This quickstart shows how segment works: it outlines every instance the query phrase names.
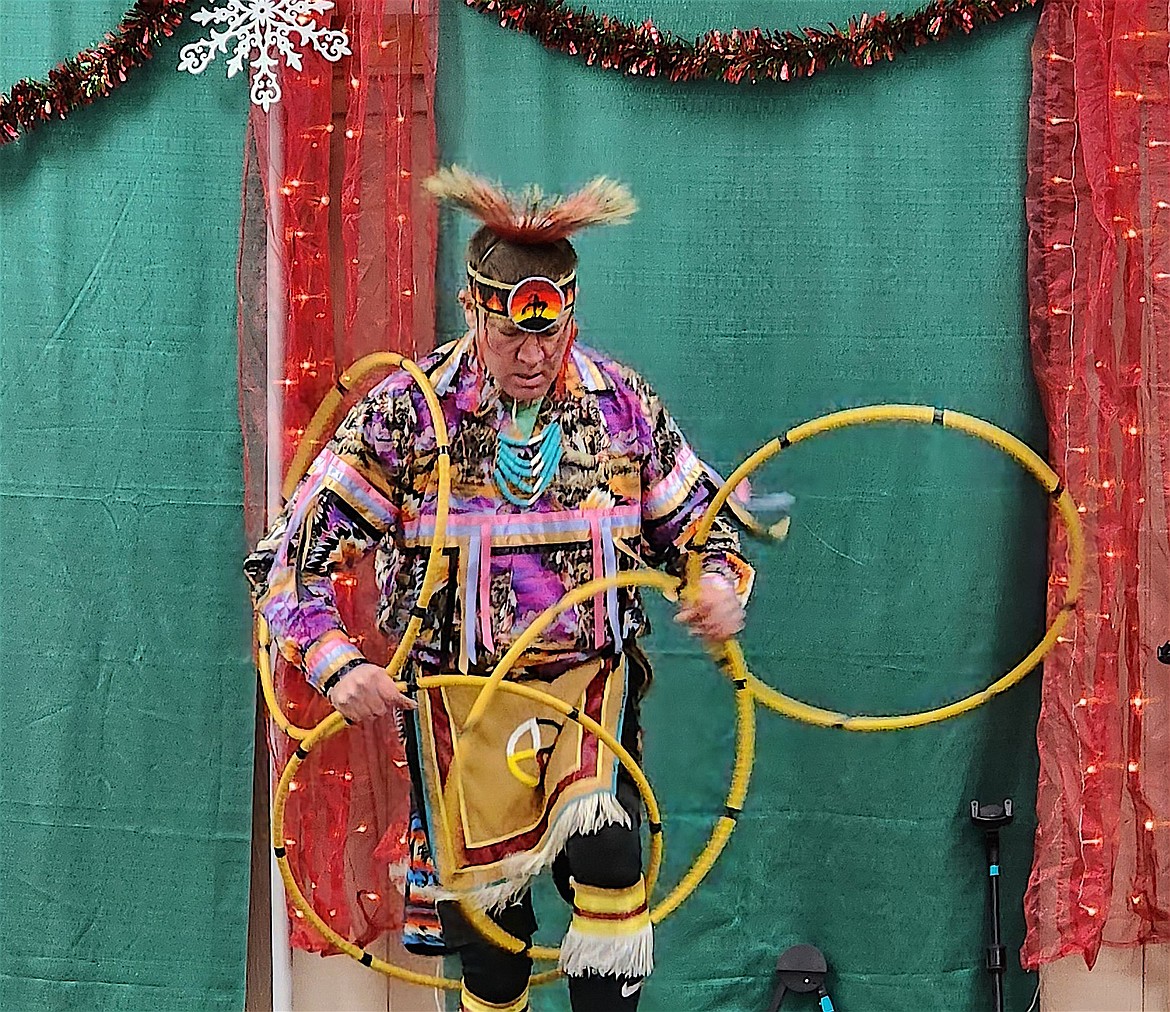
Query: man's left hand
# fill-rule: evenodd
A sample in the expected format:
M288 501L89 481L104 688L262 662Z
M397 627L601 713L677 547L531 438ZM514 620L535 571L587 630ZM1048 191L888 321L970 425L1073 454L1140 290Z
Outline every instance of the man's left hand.
M744 628L745 617L744 610L730 581L718 574L708 573L703 575L693 596L681 605L675 620L688 626L689 630L711 644L718 644L737 634Z

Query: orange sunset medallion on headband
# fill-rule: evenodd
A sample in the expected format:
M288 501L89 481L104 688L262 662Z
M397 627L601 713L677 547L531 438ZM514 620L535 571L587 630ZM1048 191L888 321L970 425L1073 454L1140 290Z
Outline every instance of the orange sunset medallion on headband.
M532 277L521 282L512 291L508 300L508 316L517 327L530 332L542 332L554 326L565 308L565 294L550 278Z

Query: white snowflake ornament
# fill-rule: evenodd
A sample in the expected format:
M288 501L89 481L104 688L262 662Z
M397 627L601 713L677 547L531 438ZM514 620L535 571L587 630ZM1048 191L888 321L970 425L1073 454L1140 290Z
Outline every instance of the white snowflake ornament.
M318 26L315 17L334 8L334 0L220 0L220 6L201 9L190 16L192 20L202 25L224 25L222 30L212 29L208 37L181 47L178 70L197 74L205 70L219 53L227 54L229 47L235 46L227 65L227 77L234 77L254 51L256 55L249 65L252 69L251 101L266 111L282 97L276 72L281 55L289 68L302 69L302 54L292 40L295 32L302 48L308 43L325 59L334 62L351 53L348 33Z

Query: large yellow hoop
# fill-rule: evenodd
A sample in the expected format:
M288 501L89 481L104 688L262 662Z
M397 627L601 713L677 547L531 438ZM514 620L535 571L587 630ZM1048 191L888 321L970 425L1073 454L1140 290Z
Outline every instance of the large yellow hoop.
M410 971L380 959L342 936L317 914L302 892L292 873L285 846L284 817L287 799L293 777L315 747L349 726L337 712L327 717L304 737L282 772L272 804L272 847L286 891L293 904L325 939L361 963L387 975L425 986L452 988L459 987L459 981ZM612 750L633 778L645 805L652 830L651 839L652 866L660 867L662 847L661 813L649 782L634 759L615 738L594 720L558 698L526 684L507 682L502 689L548 706L580 724ZM530 946L499 928L487 917L465 904L460 903L472 924L492 942L510 951L527 951L534 959L557 960L559 949L540 946ZM418 688L482 684L482 676L454 675L423 676L415 683ZM545 983L559 975L559 970L533 976L533 984Z
M1075 503L1058 476L1043 459L1013 435L984 420L958 412L920 405L882 405L838 411L804 423L767 443L745 460L729 477L711 503L696 532L693 545L697 549L705 545L716 516L740 482L783 449L826 432L859 425L906 422L952 428L984 441L1010 456L1035 477L1056 504L1068 532L1068 584L1064 604L1048 628L1042 640L1017 665L986 688L954 703L915 713L885 716L850 715L814 706L788 696L749 675L749 686L761 704L782 714L810 724L853 731L889 731L921 726L968 712L1018 683L1039 664L1045 655L1053 648L1076 605L1083 577L1084 559L1084 531ZM689 560L689 577L697 576L698 554L693 552Z
M661 903L650 908L650 920L657 924L676 909L690 895L713 866L729 840L746 797L754 755L755 729L750 677L739 645L732 640L723 645L717 657L737 689L736 754L724 812L717 821L705 846L680 881ZM522 654L557 617L565 611L615 587L654 587L669 596L683 591L682 583L676 578L654 570L645 569L627 571L590 581L572 590L536 617L500 660L487 679L464 724L466 730L480 719L495 690L515 685L504 680ZM505 932L487 918L473 919L473 923L488 940L510 951L521 951L524 942ZM660 868L661 854L652 849L646 877L648 896L656 882Z
M401 368L411 376L423 395L436 435L438 485L434 536L428 556L418 600L400 641L385 670L392 679L398 675L420 631L424 614L437 587L442 566L450 499L450 472L449 435L440 402L428 378L413 361L395 353L384 352L365 356L346 370L316 410L285 477L282 494L288 500L308 466L310 457L322 434L333 419L346 394L368 373L380 367ZM312 730L293 724L282 711L276 698L272 680L269 653L270 639L268 627L263 617L256 614L256 637L258 645L258 668L265 701L273 720L284 733L295 740L304 740Z

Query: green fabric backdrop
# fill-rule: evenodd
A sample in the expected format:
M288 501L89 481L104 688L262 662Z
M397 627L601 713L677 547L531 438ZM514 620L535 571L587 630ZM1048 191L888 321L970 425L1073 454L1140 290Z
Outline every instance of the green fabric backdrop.
M242 578L241 449L237 419L234 269L237 251L246 84L224 82L222 64L200 79L178 74L175 41L113 96L0 151L0 664L3 668L0 710L0 1007L7 1009L239 1009L243 1004L254 701ZM126 0L38 3L0 2L0 91L100 39L128 6Z
M1032 19L1025 16L867 72L840 71L788 86L680 86L616 76L552 53L451 1L442 6L438 115L442 155L515 185L531 180L561 191L601 172L630 182L643 207L634 225L582 237L580 313L583 339L626 359L655 383L704 456L723 469L793 423L840 407L887 401L931 402L985 416L1043 450L1043 427L1026 348L1022 193ZM759 1010L766 1007L776 955L798 941L820 945L833 965L833 997L844 1012L986 1009L991 1001L983 961L986 875L981 838L968 823L968 801L1013 798L1023 815L1005 834L1003 884L1011 1008L1026 1008L1036 983L1018 970L1022 894L1032 851L1037 679L971 715L918 731L862 736L809 728L760 710L758 759L745 813L723 859L696 895L662 927L645 1010ZM755 673L805 699L853 711L890 712L925 708L968 694L1006 670L1038 640L1043 622L1045 503L1041 491L993 450L955 433L929 429L853 430L795 448L760 476L756 488L791 490L799 499L787 545L753 548L760 573L744 645ZM659 675L646 709L646 765L665 812L668 884L675 882L720 812L729 764L733 707L730 688L660 609L653 651ZM784 0L604 0L595 7L692 34L713 26L844 23L855 3ZM468 224L445 218L440 291L455 293ZM558 938L567 916L549 899L544 938ZM566 1009L563 987L542 990L534 1009ZM459 327L455 304L447 297L439 315L445 335Z

